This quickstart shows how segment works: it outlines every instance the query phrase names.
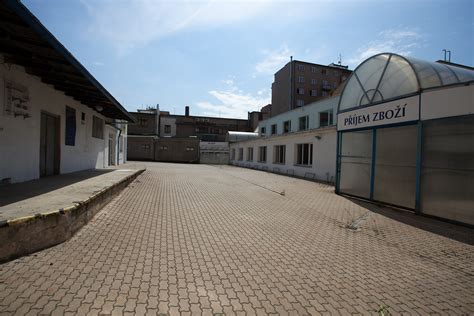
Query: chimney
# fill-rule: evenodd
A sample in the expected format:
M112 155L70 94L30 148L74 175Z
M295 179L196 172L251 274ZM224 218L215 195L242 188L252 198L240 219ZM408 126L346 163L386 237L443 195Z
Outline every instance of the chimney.
M189 115L189 106L185 106L185 116L188 117Z

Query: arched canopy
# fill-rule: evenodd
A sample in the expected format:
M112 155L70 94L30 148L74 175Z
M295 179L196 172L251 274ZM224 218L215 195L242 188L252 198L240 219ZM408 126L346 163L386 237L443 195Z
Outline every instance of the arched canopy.
M339 103L339 112L345 111L350 109L369 105L417 93L424 89L443 86L453 84L474 81L474 71L468 69L434 62L430 62L410 57L405 57L391 53L383 53L370 57L359 65L348 80L346 85L342 93Z

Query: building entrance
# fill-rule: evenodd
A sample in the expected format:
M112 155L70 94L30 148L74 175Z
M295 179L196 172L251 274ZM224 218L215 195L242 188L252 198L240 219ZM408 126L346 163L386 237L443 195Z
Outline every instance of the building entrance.
M41 115L40 146L40 177L52 175L59 174L59 159L60 155L59 148L59 141L60 137L59 128L59 117L55 116L42 112Z

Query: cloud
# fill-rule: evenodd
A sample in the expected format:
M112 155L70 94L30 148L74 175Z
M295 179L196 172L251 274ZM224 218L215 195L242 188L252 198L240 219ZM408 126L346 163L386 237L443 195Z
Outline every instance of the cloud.
M204 1L182 0L169 1L147 0L130 0L126 1L108 0L99 1L93 0L80 0L87 10L92 20L89 32L95 36L99 37L115 47L123 55L136 48L183 30L194 28L208 28L219 27L244 21L257 15L269 7L270 0L252 1L248 0L238 1Z
M266 50L262 51L263 55L264 55L264 59L256 64L255 69L258 74L272 75L288 62L289 62L290 58L294 54L285 43L281 47L275 50Z
M377 39L369 42L369 43L359 48L354 55L346 61L351 65L356 66L366 59L378 53L388 52L397 53L403 55L410 55L413 49L420 47L420 41L422 37L417 31L408 29L400 30L389 29L379 32Z
M93 65L98 66L103 66L106 65L102 62L98 61L94 61L93 64Z
M204 101L195 103L201 109L200 113L203 115L220 117L224 117L247 118L248 111L258 111L263 106L270 103L270 93L265 89L259 91L258 96L254 96L244 92L236 87L232 82L226 90L212 90L208 92L215 99L215 102ZM267 92L267 95L263 95L265 91Z

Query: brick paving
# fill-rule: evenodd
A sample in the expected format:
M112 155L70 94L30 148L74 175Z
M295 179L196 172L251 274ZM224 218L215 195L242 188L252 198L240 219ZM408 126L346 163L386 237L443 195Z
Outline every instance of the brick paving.
M110 314L150 315L161 314L236 314L240 315L271 314L375 314L383 305L393 314L421 315L430 314L474 314L474 230L336 196L331 186L237 167L154 163L145 163L148 169L106 207L72 239L58 246L0 265L0 314L81 314L85 315Z

